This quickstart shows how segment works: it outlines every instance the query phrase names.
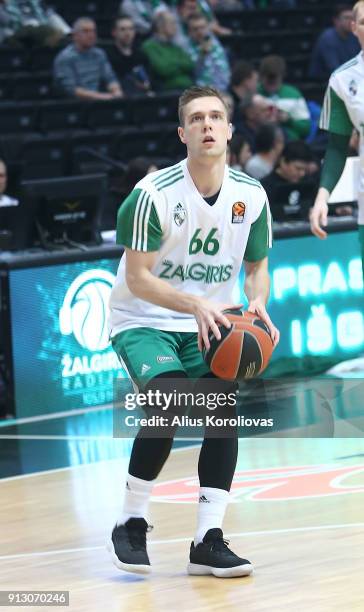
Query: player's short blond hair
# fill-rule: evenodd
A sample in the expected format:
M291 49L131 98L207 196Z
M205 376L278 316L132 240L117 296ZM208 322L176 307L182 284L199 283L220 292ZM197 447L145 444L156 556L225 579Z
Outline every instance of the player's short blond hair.
M360 0L356 2L356 3L353 7L353 17L354 21L356 20L359 8L362 7L364 8L364 0Z

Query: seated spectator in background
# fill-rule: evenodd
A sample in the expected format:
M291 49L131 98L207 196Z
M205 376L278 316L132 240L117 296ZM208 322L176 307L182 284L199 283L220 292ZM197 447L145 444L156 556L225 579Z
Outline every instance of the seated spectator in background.
M189 18L188 23L188 32L190 40L190 46L189 53L194 63L194 79L196 84L200 86L211 86L221 91L226 91L229 85L231 72L227 54L218 39L211 33L209 24L207 20L203 15L196 13Z
M258 74L251 63L244 60L240 60L234 65L231 76L231 83L229 93L233 96L235 110L232 119L234 125L239 119L239 105L242 100L257 93L258 81Z
M154 35L143 43L142 50L148 61L147 67L152 79L152 88L160 91L175 90L182 90L189 87L193 84L194 65L192 60L187 53L173 42L176 32L177 26L175 17L171 11L167 10L157 12L154 18Z
M288 139L293 140L306 138L310 130L310 113L306 102L302 94L296 87L287 84L283 82L286 74L286 63L283 57L276 55L265 56L261 62L259 72L260 83L258 87L258 92L273 102L276 106L278 110L278 121L283 129Z
M20 203L18 200L10 196L5 194L7 187L7 169L6 165L4 161L0 159L0 207L16 206Z
M197 14L202 14L199 8L198 0L176 0L174 4L176 5L171 9L176 18L177 28L176 34L174 39L174 43L182 48L184 51L189 52L191 43L188 32L188 21L191 16Z
M243 135L251 147L251 151L255 153L256 147L256 135L260 127L265 124L276 123L277 119L277 109L271 102L258 93L252 96L248 96L240 102L240 103L237 115L237 120L235 124L236 132Z
M114 230L116 226L116 222L117 212L124 199L128 196L135 186L145 175L158 170L158 168L154 161L145 157L136 157L128 163L124 173L119 173L112 178L108 194L107 202L102 212L101 225L101 230Z
M213 34L217 36L222 37L232 34L232 29L222 26L218 21L214 13L214 9L215 9L219 0L198 0L198 4L201 11L209 21L211 30Z
M96 46L97 34L95 21L87 17L81 17L73 24L73 43L69 45L56 56L53 69L54 83L56 89L60 94L85 100L108 100L122 97L122 91L120 86L104 51Z
M308 203L300 202L301 194L297 188L303 184L305 179L309 173L309 166L313 158L312 152L309 146L304 141L296 140L286 144L280 156L276 167L270 174L263 178L261 182L268 195L272 215L274 220L280 220L305 217L308 215L309 206L313 205L315 194L317 190L317 182L311 178L307 184L310 195ZM284 187L285 195L285 201L282 201L282 187Z
M151 87L150 80L144 65L145 59L141 51L135 44L136 31L132 20L128 17L117 17L114 22L112 32L112 36L115 44L107 49L108 58L115 74L122 88L123 92L127 95L132 95L145 92L150 92Z
M23 44L29 46L56 46L67 35L71 32L70 28L60 15L56 13L51 9L46 7L45 3L38 0L30 0L22 2L18 0L1 0L0 9L0 43L12 45L15 44Z
M152 28L153 19L155 12L159 9L166 9L167 7L165 3L161 0L122 0L120 7L120 15L125 15L131 18L136 28L137 32L143 35L148 34Z
M232 138L228 144L227 153L227 164L233 169L240 171L245 171L246 164L252 155L251 149L249 144L241 134L235 134Z
M333 71L356 55L360 52L360 45L358 40L352 32L351 25L353 18L352 8L350 4L340 4L335 6L333 14L333 26L324 30L320 35L313 48L309 69L309 77L313 79L320 80L326 82Z
M258 180L262 179L272 172L282 152L285 143L282 129L275 125L271 125L267 124L260 127L257 132L256 137L256 152L247 162L245 169L247 174Z

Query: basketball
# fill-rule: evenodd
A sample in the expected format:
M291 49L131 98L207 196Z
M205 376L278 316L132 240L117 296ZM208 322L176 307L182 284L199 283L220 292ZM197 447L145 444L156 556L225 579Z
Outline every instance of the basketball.
M258 315L249 312L237 310L223 311L231 323L230 329L220 325L221 340L217 340L213 334L209 334L210 348L207 352L204 348L203 354L205 361L215 375L226 380L242 380L252 378L262 373L268 365L273 349L273 343L267 326Z

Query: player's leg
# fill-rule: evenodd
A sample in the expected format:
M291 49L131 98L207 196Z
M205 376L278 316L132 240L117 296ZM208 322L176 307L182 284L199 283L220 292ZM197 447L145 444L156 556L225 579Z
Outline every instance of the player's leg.
M236 385L212 378L209 383L208 377L202 381L205 393L218 392L220 397L225 395L224 405L219 406L213 411L216 423L224 419L225 426L210 426L205 428L205 435L199 458L198 471L200 484L197 525L195 536L190 548L190 562L188 566L188 573L195 575L211 574L220 578L243 576L249 575L253 569L249 560L240 557L230 550L223 536L222 525L229 499L229 494L236 466L238 451L238 430L236 422L236 410L235 399Z
M150 564L146 548L146 534L149 528L147 520L149 500L155 480L168 457L170 452L176 427L171 425L159 430L146 426L141 427L134 441L130 460L122 511L115 526L108 546L115 564L120 569L145 573L150 571ZM137 329L122 333L113 346L126 365L134 383L146 393L151 392L154 398L156 392L169 394L174 392L179 381L185 387L187 378L178 359L178 336L160 333L156 330ZM162 406L151 405L145 408L147 416L167 416ZM173 413L174 410L172 406L169 410Z
M191 337L185 347L185 351L181 353L181 360L188 373L199 372L201 377L195 387L195 393L211 394L219 394L221 406L217 406L213 411L206 410L205 414L214 415L216 423L220 419L228 419L225 427L210 426L205 428L205 434L199 457L198 471L200 484L197 526L194 541L191 545L188 572L195 575L212 574L218 577L244 576L250 574L253 568L249 561L234 554L227 546L223 538L222 525L229 499L229 494L236 466L238 451L238 430L236 422L236 384L217 379L210 371L206 372L206 365L197 349L196 340Z

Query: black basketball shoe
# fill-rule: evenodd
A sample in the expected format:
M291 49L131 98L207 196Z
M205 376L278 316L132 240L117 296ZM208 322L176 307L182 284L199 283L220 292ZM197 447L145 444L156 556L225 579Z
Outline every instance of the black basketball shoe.
M149 573L151 569L150 563L146 548L146 533L152 529L148 524L144 518L135 518L131 517L124 525L115 525L111 535L111 538L107 545L107 548L111 554L112 559L117 568L127 571L139 573Z
M207 530L202 542L195 547L192 541L190 551L190 562L187 567L187 572L191 575L207 575L211 574L217 577L222 578L245 576L249 575L253 572L253 567L249 561L239 557L228 548L228 541L224 540L222 530L218 528Z

